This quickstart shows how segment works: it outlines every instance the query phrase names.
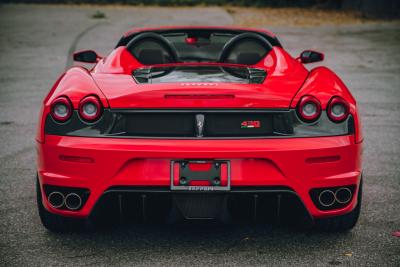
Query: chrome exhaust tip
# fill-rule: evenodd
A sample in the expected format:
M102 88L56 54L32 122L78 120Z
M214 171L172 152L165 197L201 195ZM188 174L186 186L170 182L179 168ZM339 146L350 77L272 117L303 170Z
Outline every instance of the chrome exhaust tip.
M339 188L335 193L335 199L338 203L345 204L349 202L352 198L352 193L350 189L345 187L341 187L343 188Z
M318 199L320 204L325 207L329 207L333 205L335 202L335 194L330 190L324 190L319 194Z
M51 206L51 207L55 208L59 208L63 206L65 202L65 198L63 194L61 192L55 191L53 192L51 192L48 196L48 201Z
M76 210L80 208L82 204L82 200L80 196L78 194L74 193L69 193L65 198L65 206L70 210Z

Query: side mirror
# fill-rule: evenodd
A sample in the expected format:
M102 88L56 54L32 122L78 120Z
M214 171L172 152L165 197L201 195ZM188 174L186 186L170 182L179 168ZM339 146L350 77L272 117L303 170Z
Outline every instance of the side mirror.
M302 63L309 63L318 62L324 60L324 54L316 51L308 50L304 50L297 59Z
M97 63L101 58L95 51L91 50L86 50L82 51L76 52L73 54L73 60L75 61L89 63Z

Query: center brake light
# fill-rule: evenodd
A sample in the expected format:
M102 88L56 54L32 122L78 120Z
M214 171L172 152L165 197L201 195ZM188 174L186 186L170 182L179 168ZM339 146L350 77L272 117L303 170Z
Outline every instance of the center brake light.
M167 99L232 99L236 97L234 95L226 94L168 94L164 96Z

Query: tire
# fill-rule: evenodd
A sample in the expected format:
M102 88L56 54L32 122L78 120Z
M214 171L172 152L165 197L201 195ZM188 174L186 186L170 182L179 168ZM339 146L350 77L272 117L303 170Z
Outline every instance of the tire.
M39 181L37 177L36 184L37 204L39 216L44 227L46 227L49 231L58 233L73 232L78 231L85 230L85 220L81 219L66 217L60 215L54 214L46 210L46 209L43 205L42 200L42 196Z
M351 230L356 224L360 215L362 198L362 179L361 177L360 185L357 198L358 200L356 207L349 213L342 215L328 218L320 219L316 220L315 225L318 230L329 232L345 232Z

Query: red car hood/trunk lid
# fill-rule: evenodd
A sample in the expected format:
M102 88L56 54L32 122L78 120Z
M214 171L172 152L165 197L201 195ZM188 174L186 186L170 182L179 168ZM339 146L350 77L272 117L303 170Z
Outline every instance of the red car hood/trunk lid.
M99 87L108 100L110 108L189 108L277 108L288 109L291 101L301 86L307 75L307 70L301 75L296 75L296 77L288 77L285 75L278 77L267 77L263 84L210 83L205 82L183 83L141 84L136 84L132 76L121 74L95 74L93 75Z
M93 71L92 75L97 84L108 100L110 108L128 109L131 108L152 108L154 109L173 108L271 108L288 109L292 100L300 88L307 77L308 72L303 65L289 56L283 49L274 47L270 54L258 63L254 68L263 68L266 72L266 78L262 84L207 82L207 79L201 82L186 82L146 83L136 83L133 77L129 74L131 71L108 73L104 71ZM101 66L96 69L105 68Z

